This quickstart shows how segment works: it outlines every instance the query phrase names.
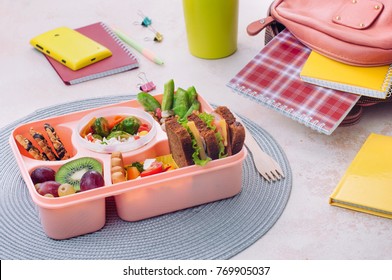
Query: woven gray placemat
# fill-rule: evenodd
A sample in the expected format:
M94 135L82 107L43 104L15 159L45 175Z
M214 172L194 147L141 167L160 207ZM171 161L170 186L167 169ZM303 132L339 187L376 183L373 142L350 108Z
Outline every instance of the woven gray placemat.
M126 222L117 217L113 198L107 198L106 224L100 231L66 240L54 240L47 237L41 227L37 211L27 189L7 140L13 129L22 123L119 102L135 98L135 95L121 95L77 101L41 109L2 128L0 134L1 171L0 176L0 259L148 259L228 259L242 251L262 237L275 223L283 212L291 193L292 179L291 170L285 154L273 138L259 126L246 118L242 118L245 124L264 150L279 162L286 176L284 180L270 184L263 180L256 170L249 154L243 164L242 192L237 196L137 222Z

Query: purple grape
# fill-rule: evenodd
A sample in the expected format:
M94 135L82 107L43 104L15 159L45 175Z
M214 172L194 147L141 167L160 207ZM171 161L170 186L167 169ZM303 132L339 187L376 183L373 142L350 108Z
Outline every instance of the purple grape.
M38 167L32 171L31 175L30 175L34 185L38 183L41 183L47 181L54 181L55 179L55 172L53 169L46 167Z
M55 181L44 181L46 182L39 183L35 185L37 190L39 194L43 196L46 194L51 194L55 197L58 197L58 189L61 184Z
M104 186L104 181L103 177L100 172L94 171L88 171L81 177L80 184L80 190L83 191L84 191L97 188Z

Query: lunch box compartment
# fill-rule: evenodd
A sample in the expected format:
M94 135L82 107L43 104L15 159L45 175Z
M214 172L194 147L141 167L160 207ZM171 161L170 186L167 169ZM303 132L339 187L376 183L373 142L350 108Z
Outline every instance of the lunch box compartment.
M59 204L57 208L47 208L42 205L38 207L41 223L46 235L54 239L65 239L89 233L94 232L100 229L104 226L106 221L105 204L105 197L72 204L68 206ZM54 200L58 198L45 198L47 199Z
M236 155L213 161L202 167L194 165L136 179L112 184L110 170L111 154L91 151L77 142L75 132L81 119L85 116L95 111L104 109L129 106L134 108L143 109L136 99L50 118L21 125L15 128L9 139L10 144L22 175L32 199L38 210L41 223L45 234L54 239L66 239L97 231L105 226L106 212L105 200L109 197L114 197L118 216L123 220L133 222L210 202L231 197L239 193L242 186L242 164L247 154L245 147ZM56 171L65 163L81 157L93 157L102 163L105 186L103 187L57 198L44 197L37 192L29 174L36 168L42 166L50 167ZM16 142L15 136L21 134L27 138L31 127L45 135L43 126L46 122L53 126L72 158L60 161L48 161L36 160ZM166 134L156 122L156 134L150 142L138 149L122 153L125 166L134 162L169 154L170 150ZM198 94L202 111L211 112L213 108ZM162 95L155 95L158 100L162 100ZM33 139L29 138L31 142L35 144Z
M74 138L76 145L81 146L93 152L104 153L110 153L114 151L118 151L125 152L137 150L142 147L149 143L155 136L157 132L157 127L158 125L151 115L140 108L138 109L130 107L124 107L119 106L115 107L110 107L97 110L85 115L79 122L74 132L75 136ZM113 119L115 116L119 116L126 117L132 116L136 117L143 123L148 125L150 129L148 133L144 136L132 141L127 143L102 145L93 143L85 139L81 136L81 132L86 125L94 118L97 119L100 117L111 118Z
M30 141L33 145L38 147L37 143L29 133L30 128L34 128L35 131L41 133L47 141L50 147L54 147L53 146L50 141L48 136L45 131L44 126L45 123L49 123L52 127L56 127L56 132L61 141L68 152L71 158L77 153L77 147L73 144L72 139L73 130L69 127L61 125L58 125L53 122L49 120L45 120L47 121L42 121L34 122L23 125L16 128L12 134L15 140L15 135L21 134ZM17 145L20 154L29 159L36 161L41 162L40 160L35 160L21 145Z
M234 196L241 191L242 181L242 162L245 156L245 149L230 158L219 160L218 161L222 161L219 165L202 167L194 166L186 167L165 173L165 178L148 182L141 184L125 193L115 196L115 200L118 214L120 218L126 221L136 221L179 210L206 203Z

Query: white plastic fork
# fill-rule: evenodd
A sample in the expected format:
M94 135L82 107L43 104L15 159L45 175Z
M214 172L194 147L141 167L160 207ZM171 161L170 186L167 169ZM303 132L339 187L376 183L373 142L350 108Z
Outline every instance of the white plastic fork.
M246 136L245 137L245 144L250 151L252 155L253 160L256 167L261 176L269 182L274 181L280 180L284 178L284 174L279 164L270 156L263 151L245 125L245 124L239 120L241 119L236 116L237 121L241 122L245 129Z

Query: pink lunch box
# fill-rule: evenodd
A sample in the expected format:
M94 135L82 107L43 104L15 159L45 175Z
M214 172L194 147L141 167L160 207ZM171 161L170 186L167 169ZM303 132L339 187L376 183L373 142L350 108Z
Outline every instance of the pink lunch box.
M81 119L88 114L100 109L122 107L142 108L136 99L124 102L27 123L16 127L10 136L9 141L21 172L32 199L36 205L39 213L41 223L46 235L54 239L65 239L97 231L105 225L105 198L113 196L115 200L118 215L123 220L132 222L222 199L231 197L239 193L242 187L242 165L247 153L245 148L235 155L209 162L205 167L189 166L162 173L123 182L112 184L110 170L110 154L91 151L74 139L78 133L76 129ZM105 186L103 187L62 197L50 198L40 195L36 190L30 177L31 171L37 167L47 166L57 171L64 163L73 159L86 156L93 157L102 163ZM43 161L33 159L25 149L15 141L15 136L19 134L27 135L30 127L38 128L43 127L44 123L50 123L56 130L65 147L71 155L70 159L59 161ZM167 137L157 122L156 136L148 143L138 149L123 153L124 165L129 164L135 161L141 161L170 153ZM214 109L199 95L202 111L210 112ZM156 95L157 100L161 101L163 95Z

